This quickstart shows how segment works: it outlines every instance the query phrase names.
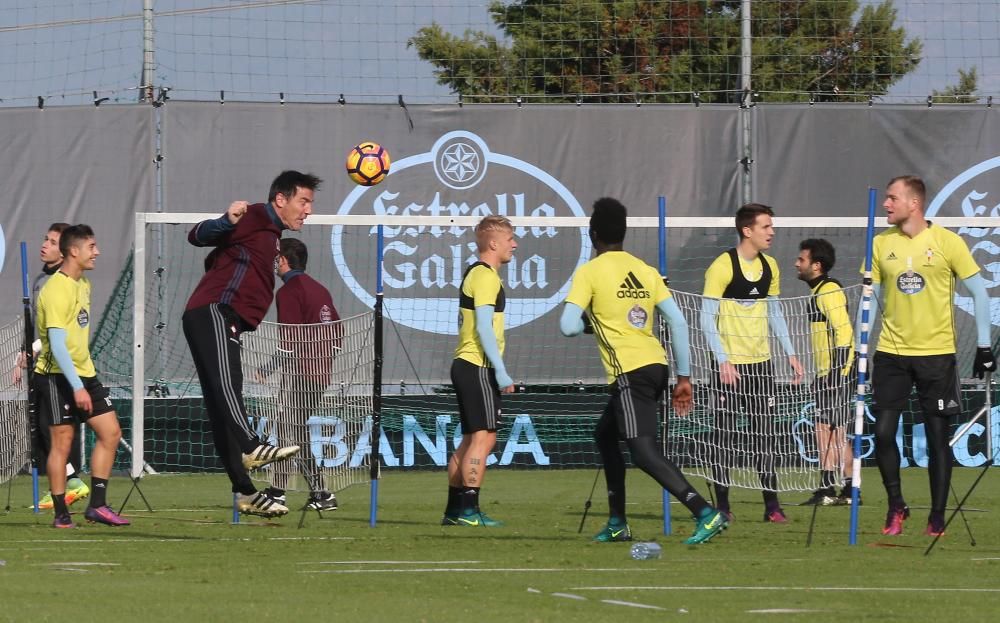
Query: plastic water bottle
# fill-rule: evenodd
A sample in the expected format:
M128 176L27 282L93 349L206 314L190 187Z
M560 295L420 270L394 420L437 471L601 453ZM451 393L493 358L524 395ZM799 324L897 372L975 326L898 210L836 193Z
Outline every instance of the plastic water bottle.
M640 560L659 559L662 554L662 548L657 542L638 542L633 545L631 549L631 557L636 560Z

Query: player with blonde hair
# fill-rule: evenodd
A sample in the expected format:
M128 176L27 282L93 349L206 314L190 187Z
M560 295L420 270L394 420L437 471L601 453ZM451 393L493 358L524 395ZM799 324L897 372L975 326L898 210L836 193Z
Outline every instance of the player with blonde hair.
M510 262L517 247L512 224L505 216L491 215L483 218L475 228L479 259L466 270L460 287L459 306L459 338L451 369L451 377L458 402L463 439L448 463L449 493L442 525L498 527L503 523L487 516L479 507L479 495L485 473L487 459L496 442L496 432L501 420L501 393L512 393L515 388L503 362L505 293L498 271L501 266Z

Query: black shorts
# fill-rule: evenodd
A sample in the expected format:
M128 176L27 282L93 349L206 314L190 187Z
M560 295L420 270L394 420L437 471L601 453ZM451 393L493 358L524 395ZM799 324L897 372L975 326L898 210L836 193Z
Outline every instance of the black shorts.
M72 388L63 374L36 374L32 377L35 388L38 419L39 426L70 425L76 423L82 423L91 418L114 410L108 389L103 386L96 377L86 377L80 378L91 397L92 411L89 415L76 406Z
M961 412L961 401L955 354L912 356L907 356L876 352L873 359L872 383L873 395L873 408L880 410L904 411L909 409L909 399L913 386L916 386L919 402L924 415L952 416Z
M451 371L451 380L457 396L462 433L467 434L483 430L495 432L501 423L501 409L500 390L496 379L495 372L492 368L478 366L463 359L458 358L453 360Z
M851 397L856 396L856 385L851 385L852 377L829 373L821 377L817 377L813 387L815 403L814 422L818 424L827 424L834 428L845 426L852 420L854 403Z
M723 384L720 379L718 369L715 370L712 388L713 412L743 413L749 416L772 415L775 411L777 393L772 360L767 360L762 362L747 364L733 364L740 376L735 385Z
M660 400L669 383L669 368L663 364L650 364L620 375L610 387L611 398L607 408L613 412L621 439L629 439L644 436L656 438L660 422Z

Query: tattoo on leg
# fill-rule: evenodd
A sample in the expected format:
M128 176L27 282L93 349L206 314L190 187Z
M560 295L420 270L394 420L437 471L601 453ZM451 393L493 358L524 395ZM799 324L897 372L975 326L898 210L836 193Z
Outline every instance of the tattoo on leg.
M470 464L476 465L480 464L480 459L476 458L470 458L469 461Z

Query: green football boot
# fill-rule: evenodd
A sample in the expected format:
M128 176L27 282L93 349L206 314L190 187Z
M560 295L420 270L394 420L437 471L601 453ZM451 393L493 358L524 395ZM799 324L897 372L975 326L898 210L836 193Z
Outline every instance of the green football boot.
M458 515L456 525L470 527L501 527L505 524L501 521L493 519L480 510L468 509Z
M711 508L700 519L696 519L696 527L692 536L684 540L684 544L693 545L707 542L727 528L729 524L726 514L720 511Z
M609 520L603 529L593 537L593 541L598 542L623 542L632 540L631 530L626 522Z

